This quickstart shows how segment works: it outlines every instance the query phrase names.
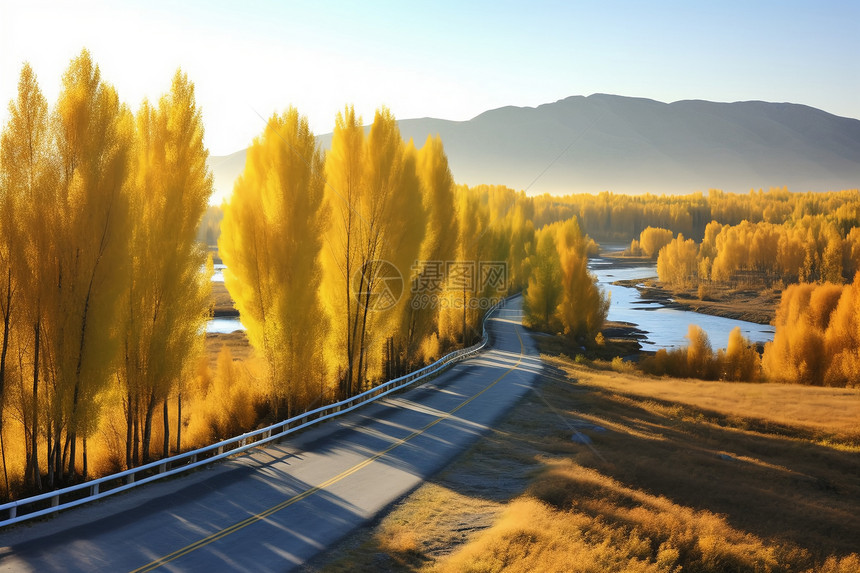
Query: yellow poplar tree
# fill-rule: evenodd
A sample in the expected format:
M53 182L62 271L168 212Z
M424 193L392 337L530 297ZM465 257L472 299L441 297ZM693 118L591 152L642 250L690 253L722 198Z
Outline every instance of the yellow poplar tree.
M824 384L830 386L860 386L860 271L855 277L853 282L844 286L836 308L831 316L825 335L826 354L830 357L830 363L824 377Z
M424 209L427 213L426 235L421 246L420 256L413 280L413 293L405 313L408 323L405 329L407 333L406 356L412 358L418 354L421 347L433 347L432 340L438 344L439 335L438 328L439 308L432 306L432 301L424 296L441 298L444 285L445 266L456 258L458 222L455 212L454 182L440 137L428 136L424 145L418 152L418 174L422 184ZM438 349L435 356L421 356L422 359L438 358Z
M124 349L125 363L121 373L125 383L126 409L126 465L136 465L142 452L143 463L149 460L154 412L162 405L163 433L162 455L169 455L168 398L176 390L178 409L176 450L181 447L181 382L203 350L204 330L209 311L211 267L204 268L207 258L205 246L196 241L197 230L212 191L212 178L206 163L208 152L204 146L202 115L196 104L193 84L179 69L173 78L170 92L161 98L156 109L145 101L137 114L137 148L134 191L131 203L134 224Z
M672 231L667 229L653 227L649 226L642 231L638 242L641 250L644 255L648 257L655 258L663 247L672 241L674 235Z
M409 297L402 294L409 287L412 266L419 255L426 225L421 186L416 170L415 153L404 144L393 115L385 108L378 109L367 137L353 109L349 107L337 116L331 151L326 160L328 201L334 212L328 229L325 265L326 301L332 321L332 347L336 349L333 359L339 370L340 394L345 397L357 393L363 385L380 377L382 373L382 346L390 337L404 334L398 332Z
M26 477L33 487L40 488L40 476L37 451L38 437L38 398L40 362L38 354L42 316L41 302L51 284L44 266L51 260L52 232L57 222L54 193L56 180L51 157L52 143L47 102L39 89L35 76L29 64L24 64L20 75L17 100L9 104L10 119L3 132L0 144L0 312L2 316L2 349L0 353L0 433L3 429L2 418L7 377L7 360L13 323L13 312L21 318L18 335L23 338L23 329L32 329L34 339L33 388L28 413L24 420L29 440L27 447ZM6 473L5 446L3 455L4 477Z
M456 198L459 232L459 241L456 264L447 269L446 278L446 287L449 297L449 309L445 311L442 317L450 338L459 337L462 346L469 346L479 334L479 309L475 307L479 304L479 266L482 261L498 260L492 256L492 245L495 239L487 197L479 189L458 186Z
M320 391L327 374L322 341L328 329L319 294L322 276L320 258L328 215L324 202L325 179L324 160L306 118L290 107L284 114L271 116L262 135L256 138L248 150L245 168L235 185L231 198L225 206L218 248L225 265L225 283L236 304L252 345L264 358L268 368L271 397L276 408L291 414L295 407L306 406Z
M350 106L337 114L330 150L325 160L325 172L328 183L325 190L327 203L333 212L326 234L327 248L323 252L324 286L324 298L331 321L331 354L328 361L338 369L339 393L341 397L349 396L358 384L357 366L359 350L356 344L360 313L360 309L351 285L352 278L361 265L359 254L359 227L368 225L359 207L366 192L363 180L363 157L365 150L365 134L359 117L355 115L354 108Z
M733 329L730 333L726 349L719 352L719 360L721 368L721 377L726 380L751 382L758 380L761 367L761 360L755 345L751 344L742 334L739 326Z
M61 174L56 208L60 209L55 276L55 305L43 314L52 321L47 330L56 390L56 408L53 431L54 467L62 480L62 462L67 459L69 473L73 478L76 471L76 448L78 437L83 438L83 472L87 473L86 438L95 430L99 415L97 395L109 382L119 346L119 321L129 260L130 226L128 217L129 163L134 130L132 113L120 103L114 88L101 80L99 68L94 64L88 51L84 50L70 65L64 76L54 118ZM63 424L66 430L64 444L62 438Z
M679 233L679 235L661 249L658 254L657 267L658 276L661 282L682 285L687 285L697 276L698 268L698 263L697 259L698 249L695 243L692 239L685 240L683 235Z
M588 243L583 236L576 219L572 218L562 223L555 224L556 242L561 269L561 278L562 294L558 309L558 314L565 335L581 342L593 339L602 327L609 310L609 299L596 284L596 279L587 269L588 255Z
M361 309L358 344L363 351L359 354L358 372L361 378L356 382L368 384L382 376L383 344L391 337L392 354L401 354L408 335L408 328L402 327L410 299L406 294L411 282L413 265L419 257L426 229L426 214L420 180L417 171L417 155L411 142L404 143L395 119L390 110L384 107L377 110L366 141L367 147L364 170L369 195L361 206L364 218L370 225L360 227L360 256L363 262L358 276L353 276L353 286L358 296ZM375 306L373 301L389 295L390 281L387 269L393 267L397 270L403 291L399 294L392 292L396 300L392 305Z
M531 261L531 272L523 300L524 323L531 328L548 331L558 331L559 325L556 312L563 295L562 270L556 246L555 234L552 229L546 227L536 233L536 249Z

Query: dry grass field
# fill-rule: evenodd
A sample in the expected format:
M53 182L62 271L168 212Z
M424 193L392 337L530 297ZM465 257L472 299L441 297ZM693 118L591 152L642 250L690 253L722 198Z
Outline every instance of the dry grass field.
M308 571L390 570L399 571L771 571L860 572L860 393L856 390L722 383L653 378L578 364L564 358L551 358L541 383L485 437L444 472L405 498L375 523L347 540L309 567Z
M241 331L230 333L207 333L205 346L210 367L214 369L217 356L224 345L228 347L234 360L246 360L250 357L252 350L245 332ZM232 299L223 282L212 282L211 304L213 309L213 315L217 317L224 317L239 316Z
M238 313L235 309L233 300L223 282L212 282L212 287L211 302L213 309L214 316L238 316Z

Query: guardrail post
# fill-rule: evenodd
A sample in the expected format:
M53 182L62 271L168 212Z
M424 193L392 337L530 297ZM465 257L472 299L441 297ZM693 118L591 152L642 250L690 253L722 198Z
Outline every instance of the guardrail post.
M219 455L223 454L224 448L223 444L222 446L219 446L216 451L217 453L217 455Z
M13 506L9 508L9 515L8 519L10 520L15 518L17 515L17 506Z
M166 471L167 467L167 463L163 463L159 465L158 469L158 473L163 473Z
M90 491L90 496L95 496L99 494L99 483L96 483L91 486Z
M59 504L59 497L58 495L51 497L51 507L57 507Z
M197 459L197 454L193 454L190 458L190 462L191 464L196 463Z
M134 483L135 479L135 474L133 473L131 474L129 474L126 478L126 484L130 484Z

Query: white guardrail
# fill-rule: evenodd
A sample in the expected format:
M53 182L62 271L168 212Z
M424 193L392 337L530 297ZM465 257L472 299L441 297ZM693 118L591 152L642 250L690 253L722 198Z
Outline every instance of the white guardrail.
M350 398L303 413L261 429L256 430L201 448L169 457L90 481L0 505L0 515L7 511L7 519L0 521L1 527L51 514L87 503L139 486L203 466L280 439L313 425L344 414L387 395L404 389L416 382L438 373L453 363L466 358L482 350L489 342L486 326L487 320L493 312L504 305L506 298L487 310L482 323L483 336L481 341L473 346L450 353L431 364L408 374L391 380Z

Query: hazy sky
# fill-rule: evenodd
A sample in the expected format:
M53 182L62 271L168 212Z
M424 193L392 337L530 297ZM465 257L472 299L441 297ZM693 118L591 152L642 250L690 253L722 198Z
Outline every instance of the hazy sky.
M35 0L0 0L0 122L8 117L5 103L14 97L21 64L29 60L49 101L55 101L63 71L84 46L90 49L106 80L116 85L121 98L136 110L144 97L154 99L167 90L174 70L181 65L196 85L198 102L203 107L207 144L216 156L244 148L263 127L262 118L293 103L309 120L316 133L331 132L336 112L352 102L368 122L377 106L387 104L399 119L429 116L464 121L485 110L506 105L534 106L567 97L601 92L651 98L667 102L684 99L784 101L807 104L838 115L860 118L860 1L648 1L488 2L436 1L416 6L406 2L178 1L174 0L46 2Z

